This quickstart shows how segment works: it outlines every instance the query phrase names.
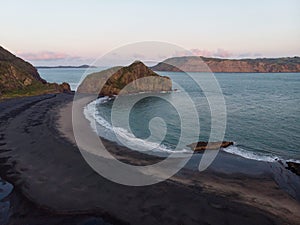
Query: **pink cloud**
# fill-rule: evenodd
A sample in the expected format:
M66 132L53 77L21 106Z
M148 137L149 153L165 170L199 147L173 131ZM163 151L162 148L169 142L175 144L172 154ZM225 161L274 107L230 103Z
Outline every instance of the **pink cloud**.
M225 58L234 56L235 55L231 52L227 50L220 48L218 48L218 49L214 51L203 49L191 49L191 51L194 55L208 57L218 57Z
M228 58L238 58L253 57L257 57L262 55L259 53L244 52L236 53L230 51L225 49L219 48L215 50L199 49L192 49L189 51L187 51L175 52L174 56L177 57L184 56L188 56L192 55L197 56L211 57Z
M51 61L54 60L58 60L63 59L70 58L70 55L63 53L57 52L44 51L35 53L29 52L24 52L18 53L19 56L27 60L34 61L38 61L47 60Z
M196 55L197 56L201 56L210 57L214 55L213 51L211 51L204 49L191 49L192 54Z

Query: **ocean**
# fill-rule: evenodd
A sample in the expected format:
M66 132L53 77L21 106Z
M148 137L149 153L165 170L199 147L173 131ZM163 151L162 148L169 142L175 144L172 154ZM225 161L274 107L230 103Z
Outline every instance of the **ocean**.
M226 130L224 140L232 141L236 144L223 150L225 151L249 159L272 162L277 160L300 161L300 78L300 73L214 73L221 88L226 104L227 117ZM180 88L174 87L177 91L161 94L165 99L158 97L147 97L139 101L131 108L128 98L135 98L132 96L122 97L122 106L113 118L122 117L124 111L129 110L129 122L131 133L126 127L112 125L111 118L111 111L113 102L106 99L101 99L91 103L85 108L86 117L94 116L97 122L97 131L99 135L111 140L131 146L138 149L142 147L152 149L158 152L170 152L175 151L192 152L186 145L176 149L181 133L181 118L174 105L186 104L186 94L191 98L199 115L200 132L199 141L207 141L211 130L211 118L209 105L203 92L186 74L177 72L158 72L159 74L169 76L174 83L180 84ZM103 68L93 68L86 73L85 69L38 69L40 75L49 82L69 82L73 90L75 90L83 75L92 72L99 71ZM193 129L193 121L186 120L184 126ZM188 115L192 112L191 108L185 106L184 113ZM193 75L206 79L202 73L194 73ZM154 122L149 130L149 122L156 118ZM118 138L113 134L117 133ZM148 140L150 135L152 139Z

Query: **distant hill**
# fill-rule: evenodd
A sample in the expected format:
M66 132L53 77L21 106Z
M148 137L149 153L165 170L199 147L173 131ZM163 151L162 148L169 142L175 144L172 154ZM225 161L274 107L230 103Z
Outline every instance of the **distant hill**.
M126 67L115 67L96 73L91 74L86 77L82 83L78 86L77 92L82 93L90 93L97 94L100 96L107 96L118 95L122 89L123 94L143 92L147 92L168 91L172 90L172 82L170 78L165 76L161 76L157 74L149 68L139 61L136 61L130 65ZM131 82L132 86L126 90L125 86ZM143 80L138 80L141 78L146 78Z
M86 65L83 65L79 66L36 66L37 69L62 69L77 68L98 68L95 66Z
M0 99L21 96L25 96L42 94L49 93L67 92L70 91L70 86L66 83L59 85L55 83L48 83L43 79L40 76L36 68L29 63L18 57L17 57L2 47L0 45Z
M186 56L182 57L176 57L167 59L164 61L159 63L151 68L155 71L172 71L176 72L180 71L193 72L209 72L210 70L213 72L228 72L232 73L239 72L265 73L286 72L300 72L300 57L269 58L245 59L231 59L211 58L196 56ZM205 64L200 64L201 59Z

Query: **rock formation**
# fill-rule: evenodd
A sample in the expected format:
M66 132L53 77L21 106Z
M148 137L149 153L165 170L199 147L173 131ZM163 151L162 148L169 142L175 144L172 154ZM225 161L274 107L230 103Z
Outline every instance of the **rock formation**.
M121 94L126 94L144 92L172 91L172 82L170 78L165 76L161 76L157 74L150 69L141 62L137 61L126 67L114 67L110 69L96 73L91 74L85 78L85 79L80 85L76 92L85 93L99 94L99 96L109 96Z
M225 148L230 146L234 144L234 143L229 141L217 142L203 142L199 141L201 142L193 143L187 146L189 147L195 152L200 152L206 150L217 150L221 148Z
M0 46L0 98L6 98L20 96L42 94L48 93L71 92L69 84L65 83L60 85L55 83L48 83L43 79L40 76L36 68L29 63L17 57L11 53Z
M290 162L286 162L287 165L287 169L291 170L293 172L299 176L300 176L300 163L293 162L289 161Z
M153 71L169 71L178 72L182 71L189 72L228 72L232 73L239 72L249 72L253 73L258 72L262 73L285 72L300 72L300 57L271 58L244 59L232 59L210 58L194 56L187 56L183 57L178 57L170 58L152 67ZM199 63L202 61L204 63Z

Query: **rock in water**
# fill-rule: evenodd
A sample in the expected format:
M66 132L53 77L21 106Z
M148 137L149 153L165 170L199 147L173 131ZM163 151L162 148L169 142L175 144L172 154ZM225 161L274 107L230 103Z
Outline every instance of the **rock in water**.
M217 150L221 148L225 148L234 144L234 143L229 141L217 142L203 142L199 141L201 142L193 143L187 146L189 147L196 152L198 152L206 150Z
M85 78L85 79L80 85L77 90L77 92L84 93L99 94L99 96L110 96L114 95L135 93L144 92L149 92L172 91L172 82L170 78L165 76L161 76L154 72L146 66L140 61L136 61L130 65L126 67L114 67L110 69L96 73L91 74Z

